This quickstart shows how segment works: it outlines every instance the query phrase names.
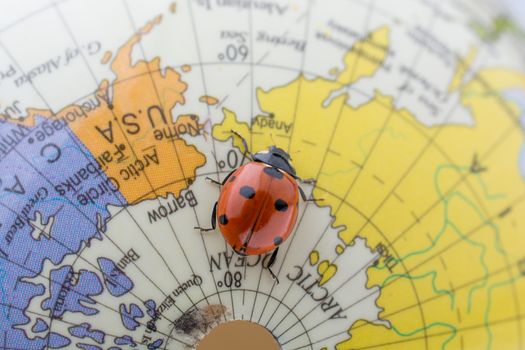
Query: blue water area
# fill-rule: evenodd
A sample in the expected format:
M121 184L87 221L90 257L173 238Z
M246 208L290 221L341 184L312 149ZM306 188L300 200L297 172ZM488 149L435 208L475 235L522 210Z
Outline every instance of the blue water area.
M50 332L48 342L48 347L52 349L58 349L67 347L71 342L68 338L64 336L54 332Z
M49 328L48 324L43 320L41 318L37 318L36 322L35 323L32 328L32 331L35 333L39 333L47 331Z
M78 253L83 243L88 245L91 239L103 239L96 224L109 219L108 205L127 205L125 199L107 177L98 167L93 156L66 126L52 132L48 122L40 120L35 128L26 128L0 121L0 140L9 138L10 142L17 144L16 151L9 150L4 143L0 145L0 303L12 306L6 314L6 307L0 308L0 343L7 347L30 349L43 348L49 340L51 346L58 347L66 342L58 335L30 338L18 326L30 322L24 311L32 298L45 292L46 287L52 289L52 296L46 304L49 310L54 310L60 293L60 283L65 282L68 268L56 270L49 276L43 276L52 280L46 285L37 285L26 281L42 272L44 260L48 259L52 264L59 265L65 256ZM52 315L61 315L65 312L76 311L89 315L94 313L96 309L78 304L82 300L95 304L88 296L102 292L102 286L95 273L80 272L80 284L72 288L82 296L76 297L70 291L61 312L53 311ZM35 220L37 211L41 214L44 226L53 217L54 221L50 232L41 232L33 238L30 220ZM99 195L88 195L94 189L99 189Z
M128 345L134 348L135 347L138 345L136 343L131 336L127 335L124 336L115 338L114 341L116 345Z
M76 345L78 349L79 348L85 350L102 350L102 348L98 346L89 344L81 343L76 344Z
M100 344L104 344L105 334L103 331L96 330L92 330L91 324L87 323L82 323L81 325L75 326L70 327L68 330L71 335L81 339L86 337L90 338L96 342Z
M110 294L116 297L119 297L129 292L133 288L134 284L114 262L107 258L101 257L97 259L97 261L99 266L104 275L104 282Z
M3 261L0 257L0 321L3 322L7 322L8 314L8 307L7 305L8 295L7 295L4 287L5 281L7 277L7 273L4 269L4 259Z
M521 112L520 116L521 126L525 131L525 91L521 89L511 89L504 92L504 96L509 100L515 103L519 108ZM520 169L522 177L525 178L525 142L522 146L520 153L519 160Z
M148 348L149 350L153 350L157 349L162 345L163 341L162 339L159 339L157 340L152 343L148 345Z
M137 304L132 303L128 309L125 304L120 304L119 310L121 317L122 322L126 329L133 331L140 326L140 323L135 320L139 319L145 316L143 312Z
M150 299L149 299L145 301L144 304L146 307L147 311L146 311L148 315L152 318L155 318L156 316L156 303L154 300Z
M103 290L103 286L97 274L91 271L83 270L75 273L70 265L66 265L62 267L51 271L50 275L53 282L50 282L50 297L46 299L42 302L42 309L50 311L52 316L56 318L63 316L65 312L80 312L87 316L95 315L99 312L95 307L95 301L91 298L101 294ZM86 306L91 304L93 307Z

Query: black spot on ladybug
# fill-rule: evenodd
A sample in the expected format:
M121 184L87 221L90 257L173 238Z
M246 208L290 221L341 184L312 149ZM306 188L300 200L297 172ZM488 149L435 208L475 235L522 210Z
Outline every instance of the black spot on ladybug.
M228 219L226 215L224 215L224 214L220 216L219 219L220 224L225 225L228 223Z
M273 167L265 167L264 170L265 173L270 176L278 179L282 179L283 177L283 175L277 168Z
M277 199L274 204L275 209L278 211L283 211L283 212L287 210L288 209L288 205L285 201L281 199Z
M275 237L273 241L274 241L274 245L277 246L281 244L283 240L282 239L280 236L276 236L278 237Z
M242 196L248 199L252 199L255 195L255 191L252 187L248 186L243 186L242 188L241 186L240 192L241 196Z
M229 180L229 182L233 182L236 178L236 176L231 176Z

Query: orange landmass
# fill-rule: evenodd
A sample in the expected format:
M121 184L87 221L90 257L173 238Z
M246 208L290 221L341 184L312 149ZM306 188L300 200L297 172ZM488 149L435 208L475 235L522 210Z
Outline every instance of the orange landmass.
M206 95L204 95L199 98L200 103L201 102L210 105L214 105L218 103L218 99L214 97Z
M108 50L104 53L102 58L101 61L102 64L107 64L110 60L112 56L112 52Z
M103 81L89 102L74 104L65 107L54 115L48 110L28 109L28 116L21 123L28 126L34 126L36 116L64 121L91 152L108 176L117 181L122 194L130 204L160 196L164 197L171 193L177 196L194 181L197 168L205 164L207 158L193 146L186 143L180 136L184 134L195 136L199 134L203 127L195 115L180 115L174 122L171 111L174 107L185 102L183 95L187 88L187 84L181 81L179 73L170 68L161 70L159 57L148 61L140 60L133 64L131 57L133 47L163 19L159 16L145 25L118 50L110 66L116 77L111 87L108 81Z
M181 68L183 72L190 72L192 68L191 67L190 65L186 64L184 64Z

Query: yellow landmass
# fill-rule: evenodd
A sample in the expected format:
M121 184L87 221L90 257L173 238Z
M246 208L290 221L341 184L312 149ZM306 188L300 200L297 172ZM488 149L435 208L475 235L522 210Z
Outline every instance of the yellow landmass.
M185 64L183 66L182 64L181 70L186 73L186 72L190 72L191 70L191 65Z
M224 115L223 123L216 125L214 125L212 129L212 135L217 139L225 141L232 137L234 146L240 149L244 152L247 151L243 149L241 140L238 138L233 138L233 134L230 130L234 130L239 133L243 135L250 135L250 129L248 124L239 122L236 117L235 113L223 107L222 111Z
M122 195L131 203L160 196L164 197L171 193L177 196L194 181L197 168L205 164L205 156L193 146L187 144L180 136L184 134L198 135L203 126L198 123L198 118L194 115L181 115L174 122L171 109L185 102L183 95L188 85L182 81L178 72L170 68L161 71L160 60L158 56L150 61L139 60L136 64L132 62L131 54L133 47L163 19L160 15L147 24L128 40L116 53L111 65L112 70L117 76L111 87L107 81L103 81L93 96L97 103L98 107L86 109L85 105L73 104L65 107L54 115L48 110L28 109L28 117L19 122L29 126L34 126L36 116L67 120L70 128L103 167L108 177L115 179L119 184Z
M456 66L456 70L448 88L449 92L451 92L458 89L462 82L465 77L465 75L468 71L477 55L477 49L473 46L464 60L460 58L458 63Z
M332 76L336 76L338 73L338 68L336 67L334 67L329 70L329 74Z
M525 90L525 77L511 71L488 69L480 72L469 82L464 82L465 73L475 56L475 51L457 68L450 87L461 94L461 103L470 110L475 120L475 126L448 125L429 128L419 123L410 111L395 109L392 98L377 92L370 101L356 108L346 105L346 94L324 104L330 93L349 83L374 74L381 65L388 47L388 29L382 29L371 34L368 40L359 43L343 57L344 67L335 79L307 79L301 75L287 84L267 90L257 90L257 96L263 115L255 116L251 125L239 122L234 112L223 108L224 122L213 127L213 136L221 141L232 137L229 129L235 129L247 139L255 152L275 143L292 155L298 175L303 178L318 177L313 196L325 200L317 204L329 207L334 218L333 227L344 227L333 241L337 255L344 255L357 236L365 238L368 246L380 255L376 265L368 269L369 287L380 286L381 292L377 303L383 309L378 318L390 321L390 328L361 320L348 330L351 338L338 344L338 349L378 348L383 349L478 349L505 349L518 342L518 333L525 331L523 323L516 322L519 310L525 308L525 281L518 268L518 261L523 261L525 204L506 209L525 189L518 167L519 150L524 140L522 129L518 127L518 107L505 99L501 92L511 88ZM315 250L309 253L309 264L316 266L323 284L327 284L340 268L338 260L328 261ZM234 145L242 149L239 139L233 138ZM501 326L506 319L508 327Z
M356 43L352 48L349 54L346 55L344 59L344 70L338 75L337 80L340 84L350 84L360 78L371 76L374 74L383 62L387 54L388 48L388 41L389 30L386 26L373 32L364 40Z

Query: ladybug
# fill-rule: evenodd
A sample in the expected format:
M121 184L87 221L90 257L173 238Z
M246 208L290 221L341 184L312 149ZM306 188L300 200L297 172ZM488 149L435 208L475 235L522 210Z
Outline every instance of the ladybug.
M290 235L297 221L299 196L306 201L316 201L307 198L297 181L313 184L314 180L301 180L297 175L292 165L290 155L282 149L271 145L268 150L261 151L253 155L249 154L250 161L229 173L223 181L219 182L207 177L207 179L221 187L219 198L214 206L211 218L211 228L194 227L203 231L210 231L215 229L218 221L219 229L227 242L238 255L261 255L273 251L271 256L264 268L268 269L273 278L278 281L276 276L270 268L274 264L279 247ZM233 130L234 134L241 138L244 148L248 150L247 142L240 134Z

